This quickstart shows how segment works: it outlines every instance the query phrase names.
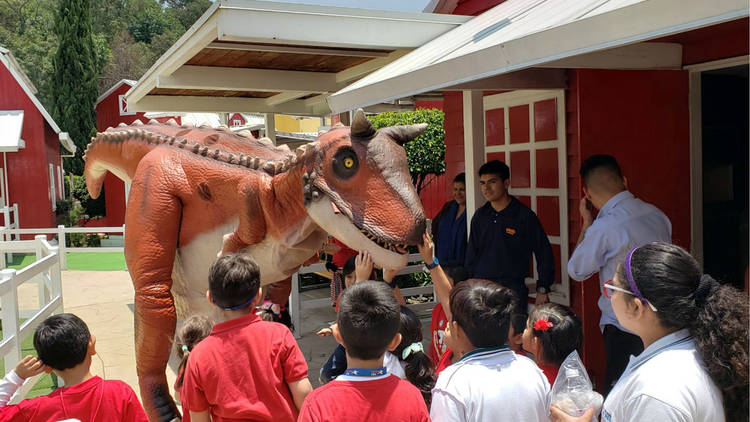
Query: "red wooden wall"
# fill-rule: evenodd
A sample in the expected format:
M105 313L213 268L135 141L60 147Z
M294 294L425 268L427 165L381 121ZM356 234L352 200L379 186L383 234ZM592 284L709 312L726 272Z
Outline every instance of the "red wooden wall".
M56 220L50 197L49 164L53 164L55 171L55 186L57 191L57 166L60 166L60 145L58 135L47 123L43 116L15 79L8 69L0 64L0 109L9 110L25 110L21 136L27 146L19 151L6 153L8 170L9 202L19 204L19 219L21 227L34 228L55 227Z
M145 123L149 119L145 117L145 113L141 112L131 115L121 115L119 105L119 95L123 95L132 87L126 83L120 81L120 86L109 95L96 105L97 119L97 131L101 132L105 131L108 127L115 127L121 123L130 124L136 120L140 120ZM104 185L106 212L106 217L104 222L100 221L94 224L101 226L119 226L124 224L126 207L125 198L125 183L109 172L105 178ZM180 124L182 119L178 116L169 116L155 119L163 123L172 118L173 118Z

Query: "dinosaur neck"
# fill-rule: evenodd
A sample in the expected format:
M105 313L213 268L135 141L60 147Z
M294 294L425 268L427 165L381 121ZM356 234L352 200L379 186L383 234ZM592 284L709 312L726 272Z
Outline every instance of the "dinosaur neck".
M284 212L298 216L303 217L307 214L304 206L303 187L302 175L307 172L305 163L299 163L283 173L275 175L272 180L272 184L274 193L279 206Z

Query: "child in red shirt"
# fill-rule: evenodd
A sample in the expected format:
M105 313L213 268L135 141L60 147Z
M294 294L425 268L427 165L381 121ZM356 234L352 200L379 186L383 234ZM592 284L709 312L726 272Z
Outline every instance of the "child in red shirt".
M193 349L198 343L209 335L213 326L213 322L205 316L201 315L193 315L183 322L176 335L174 344L177 355L181 360L174 386L175 396L175 401L183 406L182 399L182 388L184 380L184 374L190 354ZM184 412L181 422L190 422L190 416L189 412Z
M0 421L41 422L75 419L83 421L99 421L148 422L144 411L134 391L124 382L115 380L104 380L91 374L90 369L92 357L95 353L95 337L91 335L85 323L74 314L57 314L49 317L40 324L34 335L34 346L38 354L38 358L45 366L46 373L53 371L64 380L66 386L57 389L48 395L22 401L17 405L0 408ZM14 383L18 388L23 382L22 378L19 383Z
M337 321L333 328L333 336L345 347L348 365L346 372L324 386L313 391L306 399L300 413L299 422L315 421L358 422L429 421L429 414L420 391L407 381L388 373L384 365L384 355L387 350L394 350L402 342L399 332L400 312L398 303L391 288L382 282L365 281L347 288L342 295Z
M182 394L184 412L190 412L191 422L239 420L293 422L297 419L299 407L312 388L307 376L307 364L290 330L280 323L264 321L252 311L259 302L260 273L257 263L247 254L233 254L220 257L210 268L207 298L210 303L218 308L221 321L214 326L210 335L200 342L192 351L185 370Z
M550 386L554 384L561 364L570 353L580 348L583 336L581 322L571 309L562 305L554 303L548 303L535 307L529 316L526 328L523 334L523 348L534 356L536 363L548 379Z

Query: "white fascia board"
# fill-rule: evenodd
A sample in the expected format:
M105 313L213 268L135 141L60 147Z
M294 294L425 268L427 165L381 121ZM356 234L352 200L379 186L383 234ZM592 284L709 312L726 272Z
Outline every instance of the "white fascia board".
M535 33L436 63L425 63L422 67L390 77L378 79L376 74L371 75L372 80L364 79L328 97L329 106L334 113L449 87L501 74L546 64L555 61L632 44L746 17L750 12L746 0L720 0L709 2L697 0L649 0ZM408 55L380 70L385 75L389 66L395 67L411 59Z
M136 81L126 79L122 79L113 85L105 92L99 96L95 104L95 106L102 102L105 99L116 90L123 84L127 84L131 87L135 85Z
M45 119L50 126L56 133L60 133L61 131L59 127L39 101L34 94L35 89L32 84L31 86L26 83L28 79L19 66L18 68L9 61L14 60L11 52L5 54L0 54L0 60L18 83L29 98Z
M236 68L231 67L191 66L184 65L169 76L161 76L157 78L156 88L209 90L248 91L277 92L288 91L329 92L335 91L343 85L336 83L336 74L332 73L261 69Z
M149 111L156 112L163 111L167 112L172 111L202 113L208 112L212 113L223 112L230 113L239 111L244 112L302 115L317 115L312 107L305 105L304 100L294 100L270 107L264 98L220 97L194 96L170 96L148 95L134 103L129 103L129 108L134 111Z
M307 95L311 94L311 92L305 91L289 91L266 98L266 103L270 106L274 106L285 103L289 101L298 99Z
M379 57L341 71L336 74L336 81L339 83L347 83L360 78L383 67L392 62L395 61L409 53L412 50L406 50L402 49L393 51L385 57Z
M77 148L67 132L60 132L58 137L60 142L66 150L68 150L71 154L75 154Z
M166 51L125 95L128 104L136 102L151 91L156 85L156 81L159 76L168 76L193 57L200 51L216 39L217 35L216 19L213 15L219 7L220 2L216 1L197 22Z
M218 26L219 40L224 41L257 42L280 44L309 45L354 48L396 49L403 48L415 48L456 27L471 18L466 16L395 12L324 6L318 6L260 1L224 1L222 5Z

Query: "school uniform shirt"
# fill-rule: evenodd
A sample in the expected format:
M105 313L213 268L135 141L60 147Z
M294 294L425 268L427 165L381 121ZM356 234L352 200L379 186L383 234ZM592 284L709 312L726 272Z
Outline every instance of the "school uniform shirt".
M341 375L334 380L312 391L306 398L300 412L299 422L413 422L426 422L430 420L428 411L421 393L416 387L394 375L386 373L385 375L372 377Z
M549 288L554 281L554 256L549 240L535 213L512 196L509 205L500 211L496 211L489 201L477 210L471 220L471 229L466 251L465 267L471 277L486 279L498 282L503 281L523 281L529 273L529 263L533 252L536 258L539 277L536 286Z
M603 292L603 284L614 277L618 265L625 261L629 252L634 248L656 241L671 242L672 234L671 223L664 213L654 206L634 197L629 191L623 191L609 199L601 209L590 227L586 230L583 240L575 249L568 263L568 273L573 280L582 281L599 272L600 293ZM602 313L600 324L601 331L608 324L616 326L620 330L627 332L618 322L611 305L611 301L604 294L600 294L598 305Z
M431 417L433 421L466 422L490 422L503 421L526 422L547 422L549 418L549 397L550 386L544 375L533 361L525 357L517 355L508 348L495 348L477 349L463 356L460 360L449 366L441 372L432 393Z
M661 338L649 346L637 357L631 356L630 361L625 371L607 397L602 410L602 422L650 421L669 422L724 422L725 418L722 395L706 370L688 330L681 330Z
M97 375L84 382L67 387L60 387L48 395L24 400L16 405L0 407L0 422L38 422L59 421L69 419L77 419L81 421L100 422L134 422L148 422L146 415L134 391L124 382L117 380L104 380Z
M391 352L387 351L384 356L384 361L383 366L387 368L387 373L397 376L402 379L406 379L405 370L405 362L401 361L398 357Z
M307 377L308 368L305 359L289 329L280 323L263 321L254 312L250 314L214 325L210 335L199 343L191 352L186 368L182 391L184 410L198 412L209 410L214 422L240 419L258 421L296 421L298 412L288 387L289 383L299 381Z

